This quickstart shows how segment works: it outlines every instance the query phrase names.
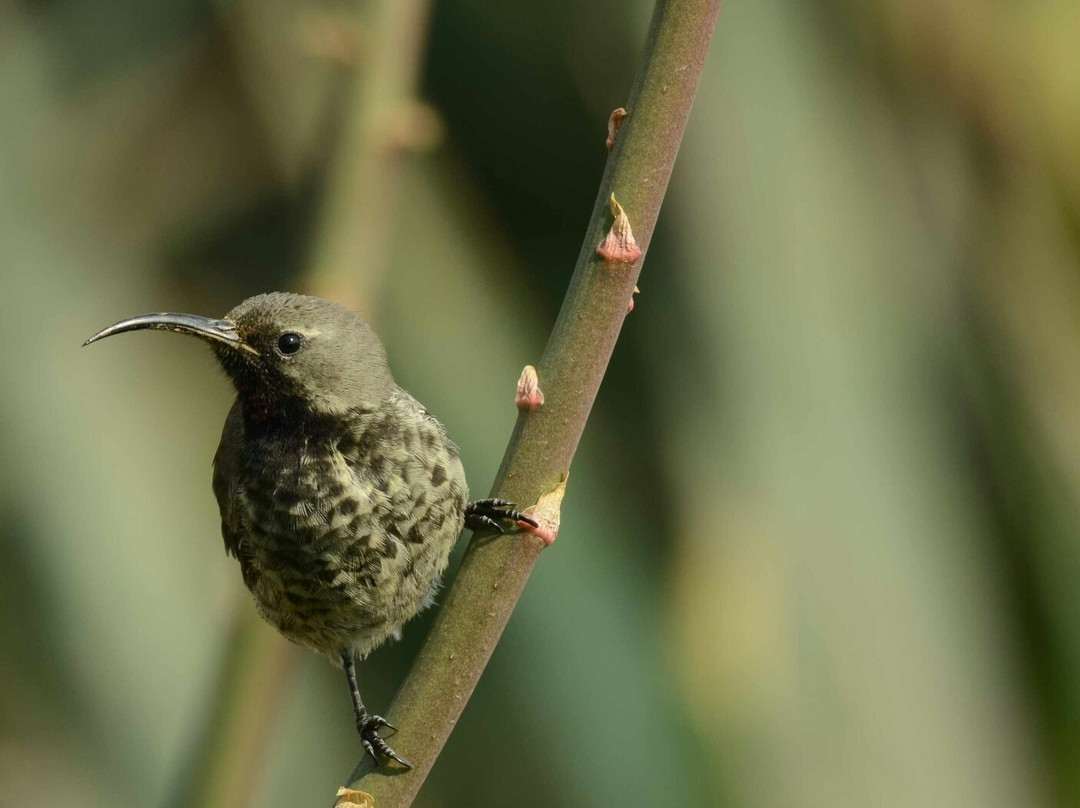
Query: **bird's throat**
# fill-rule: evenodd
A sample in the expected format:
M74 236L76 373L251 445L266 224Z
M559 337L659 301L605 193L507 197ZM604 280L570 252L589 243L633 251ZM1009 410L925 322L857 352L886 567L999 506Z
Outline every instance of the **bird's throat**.
M241 404L245 421L256 424L265 424L281 411L279 407L254 384L237 384L236 388Z

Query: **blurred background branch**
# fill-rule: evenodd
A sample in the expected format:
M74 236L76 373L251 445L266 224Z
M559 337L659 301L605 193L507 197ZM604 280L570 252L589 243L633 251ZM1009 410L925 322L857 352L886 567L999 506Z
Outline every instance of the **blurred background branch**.
M441 121L432 108L417 99L430 0L378 0L367 8L369 21L361 39L365 46L359 74L352 90L342 137L328 168L326 196L318 222L314 250L304 282L307 293L331 299L358 311L371 306L386 271L394 218L398 161L402 151L432 148L441 137Z
M281 638L263 624L246 598L235 604L232 634L227 643L217 685L203 706L202 728L194 737L188 764L178 770L169 804L177 808L255 805L251 781L264 765L264 758L278 727L276 719L296 667L297 649L281 643Z

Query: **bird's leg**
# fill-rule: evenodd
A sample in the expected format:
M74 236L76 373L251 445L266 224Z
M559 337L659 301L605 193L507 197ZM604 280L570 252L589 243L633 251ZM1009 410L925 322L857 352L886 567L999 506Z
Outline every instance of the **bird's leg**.
M492 529L501 534L505 532L499 521L509 521L536 528L538 522L516 510L516 503L507 500L495 498L489 498L469 503L465 509L465 526L472 530L487 528Z
M364 749L369 753L377 765L382 765L378 753L396 761L410 770L413 766L408 760L398 755L377 732L383 726L396 730L390 723L380 716L370 714L362 702L357 681L354 655L350 649L344 649L339 653L349 686L352 699L357 731L359 732Z

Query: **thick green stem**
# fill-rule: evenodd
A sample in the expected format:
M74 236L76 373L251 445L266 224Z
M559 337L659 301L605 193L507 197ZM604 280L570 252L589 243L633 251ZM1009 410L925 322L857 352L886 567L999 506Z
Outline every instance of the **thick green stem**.
M546 403L537 409L522 408L491 494L529 504L557 485L570 466L627 311L655 224L689 115L719 10L721 0L659 0L656 5L645 49L627 105L629 113L616 136L571 283L537 372ZM377 769L363 759L350 778L352 787L373 795L377 808L402 808L411 804L462 712L512 612L545 542L529 534L507 537L476 536L470 543L455 581L417 659L389 709L388 719L399 728L392 746L414 762L413 770ZM642 255L628 263L619 263L619 254L601 257L596 250L614 224L610 196L614 195L625 211Z

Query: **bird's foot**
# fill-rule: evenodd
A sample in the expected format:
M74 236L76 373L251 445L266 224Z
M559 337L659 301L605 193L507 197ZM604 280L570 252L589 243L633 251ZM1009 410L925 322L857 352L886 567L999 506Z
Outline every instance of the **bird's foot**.
M385 726L396 732L396 728L380 716L366 713L358 718L356 726L361 738L362 745L377 765L381 766L383 757L392 759L407 769L413 768L411 762L396 753L379 734L379 729Z
M516 503L507 500L495 498L489 498L469 503L465 508L465 526L472 530L485 529L491 529L501 534L505 532L500 522L505 521L514 522L523 528L534 528L538 526L536 521L516 510Z

